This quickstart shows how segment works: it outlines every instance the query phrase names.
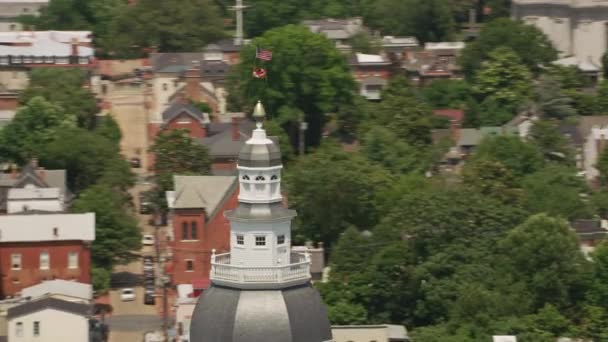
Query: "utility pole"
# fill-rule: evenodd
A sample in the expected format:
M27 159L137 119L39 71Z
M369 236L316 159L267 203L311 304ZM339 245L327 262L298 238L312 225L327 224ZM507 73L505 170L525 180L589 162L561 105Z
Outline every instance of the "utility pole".
M236 12L236 31L234 43L237 47L243 45L244 34L243 25L243 10L249 6L244 6L242 0L236 0L236 2L235 6L230 7Z
M299 118L299 155L304 155L305 151L305 135L306 131L308 128L308 123L304 120L304 116L302 113Z

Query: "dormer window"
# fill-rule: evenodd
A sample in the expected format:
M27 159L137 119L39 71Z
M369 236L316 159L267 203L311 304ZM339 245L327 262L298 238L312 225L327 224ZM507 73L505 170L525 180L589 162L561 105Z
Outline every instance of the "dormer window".
M264 177L260 175L261 176L258 176L254 179L257 181L265 181L265 178Z

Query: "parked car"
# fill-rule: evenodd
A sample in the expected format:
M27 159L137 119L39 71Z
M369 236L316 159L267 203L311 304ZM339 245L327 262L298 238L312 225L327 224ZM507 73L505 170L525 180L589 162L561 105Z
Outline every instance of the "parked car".
M154 245L155 241L155 240L154 236L149 234L144 234L142 240L142 244L145 246L149 246Z
M145 293L144 298L144 304L147 305L154 305L155 303L155 294L153 293Z
M141 166L141 162L140 158L136 157L134 157L130 159L130 163L132 168L140 168Z
M152 213L152 204L144 193L140 193L139 200L139 210L140 214L148 214Z
M133 288L125 288L121 290L121 292L120 297L122 301L134 301L136 296L135 291Z

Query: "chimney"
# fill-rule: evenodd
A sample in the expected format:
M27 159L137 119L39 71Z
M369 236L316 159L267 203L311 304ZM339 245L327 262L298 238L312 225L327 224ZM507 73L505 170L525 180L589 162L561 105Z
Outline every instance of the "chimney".
M79 43L77 38L72 38L71 41L71 56L76 57L78 57L79 54L78 49L78 43Z
M198 61L193 61L192 66L186 71L184 76L186 81L186 86L185 88L186 96L184 96L194 102L200 102L202 101L200 84L201 80L201 72Z
M236 117L233 117L232 120L232 137L233 141L239 141L240 139L240 132L239 128L240 118Z

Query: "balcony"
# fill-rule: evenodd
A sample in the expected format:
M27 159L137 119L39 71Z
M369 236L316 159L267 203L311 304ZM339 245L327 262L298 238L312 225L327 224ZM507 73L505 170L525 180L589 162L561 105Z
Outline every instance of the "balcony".
M211 272L210 277L213 283L217 284L245 289L274 289L287 287L307 283L310 279L310 259L308 255L300 253L291 253L291 257L290 264L286 265L261 267L256 267L236 265L231 264L230 253L212 255L211 260Z

